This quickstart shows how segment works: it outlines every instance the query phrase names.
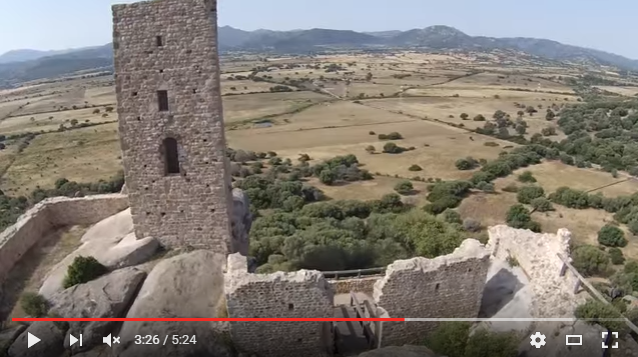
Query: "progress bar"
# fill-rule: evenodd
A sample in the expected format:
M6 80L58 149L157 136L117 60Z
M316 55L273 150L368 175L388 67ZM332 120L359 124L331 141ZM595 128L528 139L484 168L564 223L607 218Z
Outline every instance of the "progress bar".
M129 321L134 322L208 322L215 321L238 322L319 322L342 321L360 321L403 322L566 322L587 321L593 322L608 321L627 321L623 318L609 319L588 319L566 318L13 318L12 321L19 322L32 322L41 321L64 322L125 322Z

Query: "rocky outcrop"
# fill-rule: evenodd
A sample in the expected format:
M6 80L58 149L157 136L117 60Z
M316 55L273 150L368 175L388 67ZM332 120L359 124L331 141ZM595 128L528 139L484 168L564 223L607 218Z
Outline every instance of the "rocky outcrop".
M250 211L250 203L248 198L242 190L236 188L232 190L233 202L233 206L231 223L233 239L238 248L237 251L243 255L248 255L249 239L249 234L252 224L252 215Z
M54 322L42 321L36 321L31 324L14 342L9 349L8 354L9 357L56 357L60 356L64 349L64 345L65 331L61 330L60 325L56 325ZM41 339L41 341L30 348L27 348L28 344L28 332Z
M130 211L128 209L100 221L88 230L81 239L82 246L67 256L59 263L54 266L46 277L39 293L46 297L50 298L59 291L63 290L62 283L69 266L77 256L91 256L111 270L132 266L143 263L152 257L159 247L159 243L153 238L135 239Z
M0 356L3 356L4 354L13 343L28 326L23 325L19 325L2 331L0 331Z
M50 300L53 307L51 311L54 315L66 318L82 318L86 317L101 318L112 318L123 317L145 277L146 273L135 268L127 268L119 270L90 282L72 287L56 294ZM97 322L69 322L69 333L76 335L83 334L83 346L76 345L72 346L73 351L85 350L102 343L102 337L108 334L114 323L101 321Z
M146 279L126 317L143 318L179 317L186 318L217 317L217 308L224 291L223 269L226 259L223 255L204 250L199 250L183 254L162 261L156 265ZM171 322L155 323L126 321L118 334L122 337L122 344L114 346L118 356L127 357L146 355L178 356L210 355L222 357L231 355L224 341L222 335L226 328L223 323L209 322ZM133 338L136 334L165 336L175 334L197 336L197 344L176 346L171 344L164 346L136 345Z

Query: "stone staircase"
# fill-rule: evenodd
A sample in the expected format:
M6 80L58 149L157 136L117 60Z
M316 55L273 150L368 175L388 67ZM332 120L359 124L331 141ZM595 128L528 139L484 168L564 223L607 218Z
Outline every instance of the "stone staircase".
M341 356L350 356L359 354L370 349L368 341L364 333L364 329L360 322L346 321L339 321L334 322L335 340L335 346L337 354ZM340 305L335 307L334 312L334 318L358 318L354 307L347 305Z

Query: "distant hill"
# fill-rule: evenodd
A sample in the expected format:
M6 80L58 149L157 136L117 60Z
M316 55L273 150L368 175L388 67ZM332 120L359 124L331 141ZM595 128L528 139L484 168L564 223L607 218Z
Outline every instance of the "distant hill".
M246 51L266 51L282 53L305 53L333 48L359 49L374 48L416 48L437 50L454 49L469 50L492 49L511 49L558 61L575 61L613 66L627 70L638 70L638 61L603 51L563 44L552 40L531 38L498 38L468 35L452 27L439 25L405 31L387 31L363 33L347 30L317 29L285 31L260 30L246 31L227 26L219 27L219 47L221 51L241 50ZM0 87L23 81L58 76L81 70L97 67L110 66L112 61L112 45L108 44L103 46L60 51L13 50L0 56Z

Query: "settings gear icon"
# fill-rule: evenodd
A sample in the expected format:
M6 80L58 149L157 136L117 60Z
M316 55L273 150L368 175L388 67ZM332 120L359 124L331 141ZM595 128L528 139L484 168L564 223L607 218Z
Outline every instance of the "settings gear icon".
M547 337L539 332L535 332L534 334L530 336L531 342L530 340L530 344L538 349L545 345L546 343L545 339Z

